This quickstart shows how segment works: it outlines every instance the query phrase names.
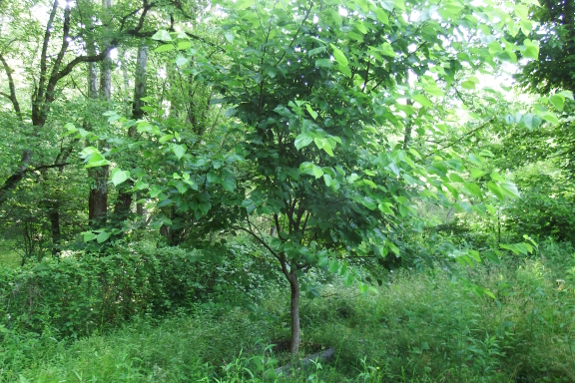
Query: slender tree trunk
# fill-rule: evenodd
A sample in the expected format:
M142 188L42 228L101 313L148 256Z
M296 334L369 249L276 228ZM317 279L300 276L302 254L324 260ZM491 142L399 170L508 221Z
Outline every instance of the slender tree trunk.
M89 223L92 228L97 228L105 225L107 218L108 190L107 184L108 172L108 166L95 168L88 169L88 175L94 181L90 187L89 198L88 204L89 206ZM96 63L89 63L88 88L88 96L94 103L98 98L98 79ZM85 128L91 129L91 124L87 121ZM103 73L102 78L106 76Z
M148 46L143 45L138 48L137 64L135 78L134 98L132 112L134 119L138 120L142 118L144 114L143 110L141 109L145 102L140 99L146 96L147 63L148 59Z
M108 187L107 183L109 174L109 166L103 166L97 168L89 169L88 173L94 182L91 187L89 197L89 223L92 228L97 228L106 224L107 218L108 192ZM101 66L100 77L99 92L98 93L96 63L90 63L89 70L89 98L96 100L99 94L100 99L104 102L109 102L111 98L111 89L112 61L108 55L102 62ZM108 8L112 6L112 0L102 0L102 8Z
M404 136L403 148L406 149L410 146L409 145L411 138L412 134L412 130L413 118L409 117L407 119ZM413 100L408 98L406 104L410 106L414 105L413 104Z
M138 48L137 63L135 77L135 81L134 96L132 110L132 115L134 119L138 120L144 117L144 112L141 108L145 102L140 99L146 96L147 63L148 59L148 47L143 45ZM131 190L132 186L132 182L126 182L120 187L117 201L115 207L114 212L117 216L118 221L120 222L126 219L129 215L133 197ZM138 204L137 209L138 214L145 212L142 204ZM128 134L132 137L136 135L135 127L131 127Z
M299 309L300 287L295 268L293 268L288 277L291 289L290 302L291 331L290 351L292 355L296 355L299 353L300 337L300 318Z
M58 200L51 205L49 209L49 214L48 212L51 227L52 241L53 244L52 249L52 253L54 256L60 253L61 238L60 223L60 216L59 211L60 205Z

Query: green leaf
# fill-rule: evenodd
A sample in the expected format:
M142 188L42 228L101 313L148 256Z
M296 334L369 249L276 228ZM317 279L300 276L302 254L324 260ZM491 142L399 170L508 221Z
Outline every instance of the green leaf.
M103 231L99 233L96 239L97 239L97 243L102 243L109 239L111 235L111 233L104 231Z
M176 65L179 67L181 67L188 63L189 59L183 56L179 55L176 59Z
M381 49L381 53L386 56L393 57L393 59L396 55L396 54L391 44L386 42L387 43L382 44Z
M489 290L485 289L483 289L483 293L488 296L492 298L492 299L496 299L495 295Z
M534 43L530 40L525 38L524 43L524 49L523 54L525 57L537 60L539 55L539 45L538 45Z
M501 190L494 182L490 181L487 184L488 189L499 199L504 201L505 197L502 191Z
M322 177L324 173L321 167L317 166L318 165L313 165L312 170L314 175L316 179L318 179Z
M313 142L313 137L310 136L306 133L300 133L296 138L294 142L294 144L297 150L301 150L300 149L309 145Z
M461 84L463 88L468 90L475 89L475 85L477 85L472 81L467 80L461 83Z
M409 116L415 113L415 108L412 107L414 106L396 103L395 106L398 109L404 112L408 116Z
M549 99L550 103L557 109L561 111L563 111L565 98L564 96L559 94L554 94L556 95L552 95Z
M305 105L307 110L310 114L314 120L316 120L318 115L318 113L313 110L309 104L307 104Z
M84 232L83 235L84 242L88 242L93 240L97 238L97 236L91 231L86 231L88 232Z
M169 134L164 136L159 139L159 143L163 144L167 142L172 140L174 137L174 135L173 134Z
M187 150L187 148L185 144L180 145L178 144L172 144L170 145L172 150L178 159L181 159L185 154Z
M566 98L570 99L570 100L574 101L574 97L572 91L563 91L559 93L559 94Z
M541 116L543 119L555 125L559 125L559 121L557 117L554 113L550 112L547 112Z
M230 177L225 178L222 183L223 188L227 191L229 192L233 192L236 189L237 185L236 180L235 178L230 176Z
M386 25L390 24L389 23L389 18L386 12L380 8L377 8L376 11L376 15L378 20L382 23Z
M137 191L145 189L149 187L149 184L140 180L136 182L133 188Z
M445 94L440 88L435 85L431 85L431 86L424 87L424 91L430 95L434 96L443 97Z
M420 94L412 97L414 101L418 102L418 103L424 107L430 108L432 107L432 103L431 102L428 98L421 94Z
M169 32L165 30L160 30L156 32L152 37L153 40L164 41L173 41Z
M109 161L107 161L97 148L91 146L85 148L79 155L85 160L87 164L86 164L85 168L89 168L105 166L109 165Z
M129 171L123 171L118 168L115 168L112 172L111 176L111 180L115 187L129 179L130 173Z
M188 49L192 47L192 43L189 41L181 41L177 43L177 49L180 50L184 50Z
M236 4L238 10L244 10L250 7L255 4L255 0L240 0L239 2L238 0L237 6Z
M482 198L482 195L481 190L477 184L468 182L466 183L464 183L464 187L469 193L470 194L479 198Z
M389 0L384 0L379 2L379 4L385 9L390 12L392 12L395 6L395 1Z
M367 13L369 10L367 3L365 0L354 0L354 3L360 7L363 12Z
M315 66L318 67L322 67L329 68L333 67L333 62L330 60L332 59L319 59L315 61Z
M344 53L333 44L329 44L333 50L333 56L340 66L347 67L349 62Z
M518 190L516 185L514 183L507 181L501 181L503 182L499 182L499 187L503 193L504 194L512 198L520 198L520 194Z
M212 204L209 202L205 201L199 203L198 206L203 215L205 215L209 212L212 207Z
M158 53L167 52L175 49L175 46L171 43L167 43L169 44L165 44L161 45L154 50L154 52Z
M464 179L461 177L456 173L452 173L449 175L449 179L454 182L464 182Z
M470 169L470 173L473 179L474 178L478 178L486 174L486 172L480 170L475 168L471 168L473 169Z
M149 194L151 198L155 198L163 192L163 190L159 187L157 186L153 186L149 192Z
M517 4L514 9L515 10L515 14L519 19L524 20L528 20L529 16L528 15L529 11L528 7L522 4Z

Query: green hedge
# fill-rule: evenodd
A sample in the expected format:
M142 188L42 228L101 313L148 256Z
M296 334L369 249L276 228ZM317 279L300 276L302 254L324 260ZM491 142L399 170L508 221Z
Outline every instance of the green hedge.
M188 251L177 248L154 249L119 247L109 251L109 255L99 257L87 255L63 258L60 262L46 261L25 269L20 268L0 270L0 328L15 329L26 331L42 332L45 328L55 329L63 336L88 334L143 313L160 314L176 307L187 306L205 296L214 282L211 270L215 269L215 261L197 263L203 256L199 250Z

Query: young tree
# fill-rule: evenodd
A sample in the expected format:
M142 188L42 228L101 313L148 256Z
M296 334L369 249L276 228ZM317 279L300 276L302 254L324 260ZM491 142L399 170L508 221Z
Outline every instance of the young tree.
M477 78L460 79L463 60L477 68L486 63L496 67L501 59L508 59L513 51L527 48L516 46L494 58L480 40L481 34L499 33L512 20L510 16L494 7L476 7L464 0L446 3L393 1L375 2L362 0L338 2L320 1L257 2L245 0L222 10L226 15L221 28L226 41L224 48L229 64L223 65L206 57L196 57L195 78L210 84L222 95L221 102L232 107L225 114L233 118L231 131L242 137L235 153L246 160L238 191L245 193L240 216L230 219L228 226L232 229L247 232L268 249L278 263L291 288L291 353L298 354L300 339L299 306L301 276L312 267L323 267L342 274L350 283L355 274L344 261L346 256L373 253L383 257L390 252L398 254L402 236L423 226L415 211L414 199L421 198L452 205L461 191L481 201L484 193L476 183L449 174L471 170L481 164L481 153L463 156L451 150L427 154L426 158L408 145L413 134L420 136L440 122L433 119L432 111L441 109L443 88L457 87L474 88ZM270 219L278 237L263 235L254 218L256 214ZM516 195L515 186L496 178L490 188L501 194ZM224 178L213 177L213 181L224 184ZM473 14L482 14L480 22ZM363 292L368 287L360 283Z

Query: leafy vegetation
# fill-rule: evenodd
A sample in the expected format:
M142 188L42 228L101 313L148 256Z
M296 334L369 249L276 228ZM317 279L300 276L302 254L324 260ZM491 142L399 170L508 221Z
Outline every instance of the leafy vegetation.
M574 381L573 326L574 281L573 88L570 70L574 10L570 2L434 0L213 1L161 0L115 1L0 0L0 341L0 378L9 381L431 381ZM321 350L329 350L334 359L297 364ZM273 372L288 364L296 367L291 374Z

